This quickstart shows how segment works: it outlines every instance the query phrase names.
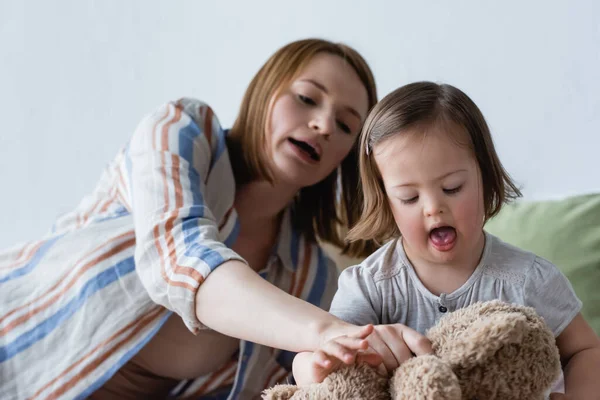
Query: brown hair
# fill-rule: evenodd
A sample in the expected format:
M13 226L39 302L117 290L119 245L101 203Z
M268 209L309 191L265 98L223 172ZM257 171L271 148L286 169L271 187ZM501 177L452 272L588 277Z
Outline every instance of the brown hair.
M421 126L429 126L439 123L452 124L461 128L461 133L468 138L468 146L472 151L480 169L483 187L484 213L486 220L498 213L503 204L521 196L520 191L502 165L496 152L489 128L481 112L474 102L462 91L450 85L444 84L440 85L430 82L416 82L397 89L381 100L372 110L366 120L360 138L360 159L359 166L362 185L363 208L361 219L349 232L347 240L372 239L379 243L400 234L391 212L382 179L374 159L371 154L374 147L387 139L408 129Z
M252 80L244 95L239 113L228 136L228 146L237 183L241 184L256 180L265 179L272 182L272 176L268 163L265 159L264 144L269 104L318 53L328 53L341 57L352 67L367 90L369 110L377 101L376 87L373 75L367 63L357 51L346 45L319 39L306 39L291 43L281 48L267 60ZM343 253L355 256L363 256L375 250L374 242L360 241L347 245L343 239L343 226L351 226L359 219L362 203L354 198L358 185L358 140L341 165L322 181L312 186L301 189L295 200L293 218L293 226L302 233L307 240L316 241L317 237L321 240L343 248ZM338 179L338 169L341 175Z

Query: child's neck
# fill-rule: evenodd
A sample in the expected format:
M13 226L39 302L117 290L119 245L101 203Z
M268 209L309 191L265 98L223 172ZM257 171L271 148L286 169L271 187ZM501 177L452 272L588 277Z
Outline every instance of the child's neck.
M476 269L480 262L485 245L485 236L483 233L481 238L475 248L475 251L470 255L450 263L435 263L416 258L412 258L405 248L405 253L412 265L418 277L424 286L432 293L438 296L443 293L448 294L453 293L467 282Z

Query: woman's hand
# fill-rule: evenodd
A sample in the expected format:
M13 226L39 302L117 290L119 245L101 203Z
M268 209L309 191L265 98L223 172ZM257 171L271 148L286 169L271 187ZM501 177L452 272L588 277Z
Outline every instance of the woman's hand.
M373 325L367 325L354 333L349 335L339 336L332 339L327 342L318 350L313 353L312 358L312 375L315 382L321 382L331 373L340 368L343 364L350 365L356 363L366 363L374 367L378 366L382 363L382 359L380 355L369 348L368 343L365 339L373 332Z
M382 359L380 355L368 347L368 342L364 339L372 333L374 328L371 324L363 327L358 327L348 334L335 337L326 341L319 349L314 352L306 352L300 353L294 358L293 370L294 376L298 385L304 385L321 382L331 373L337 370L344 364L349 365L356 363L366 363L376 368L382 365Z

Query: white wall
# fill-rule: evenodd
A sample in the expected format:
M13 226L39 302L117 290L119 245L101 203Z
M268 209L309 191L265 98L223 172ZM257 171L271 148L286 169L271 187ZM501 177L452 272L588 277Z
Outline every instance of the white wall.
M231 125L246 84L264 61L278 47L291 40L313 36L348 42L361 51L373 66L382 96L402 84L417 80L445 81L461 88L475 100L489 120L504 165L524 187L526 199L545 198L600 190L597 155L600 147L600 8L598 0L556 1L447 1L347 0L343 1L309 0L298 2L257 0L215 1L102 0L54 1L6 0L0 1L0 225L0 247L38 237L50 227L55 217L75 206L80 197L92 189L103 168L129 136L140 117L164 101L185 96L195 96L211 103L225 126Z

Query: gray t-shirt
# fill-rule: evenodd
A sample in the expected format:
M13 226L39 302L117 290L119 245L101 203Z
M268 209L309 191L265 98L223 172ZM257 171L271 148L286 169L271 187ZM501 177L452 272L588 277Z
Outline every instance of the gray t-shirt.
M430 292L419 279L405 253L400 240L390 241L358 265L345 269L340 276L338 290L334 297L330 310L332 314L348 322L360 325L367 324L389 324L400 323L410 327L423 334L446 313L465 307L475 302L497 299L512 303L533 307L543 317L555 336L559 335L580 311L582 304L574 292L570 283L555 265L544 259L506 243L486 232L486 241L481 261L469 279L459 288L451 293L438 296Z

